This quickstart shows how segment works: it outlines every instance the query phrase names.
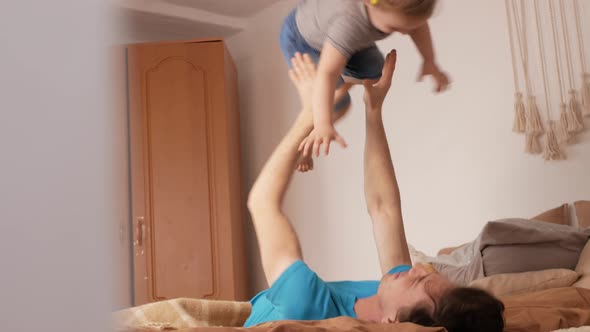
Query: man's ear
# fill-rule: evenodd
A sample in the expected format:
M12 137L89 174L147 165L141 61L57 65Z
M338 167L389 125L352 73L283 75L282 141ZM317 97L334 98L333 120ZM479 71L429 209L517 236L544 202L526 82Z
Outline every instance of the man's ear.
M390 324L395 323L399 323L398 315L396 314L393 316L387 316L383 317L382 322L383 323L388 323Z

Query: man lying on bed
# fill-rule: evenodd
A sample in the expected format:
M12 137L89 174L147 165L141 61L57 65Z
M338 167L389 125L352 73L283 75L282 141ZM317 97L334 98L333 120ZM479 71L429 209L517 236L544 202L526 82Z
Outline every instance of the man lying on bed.
M296 55L293 61L293 67L289 74L299 93L303 107L294 124L272 154L262 170L249 195L248 204L257 235L264 272L270 288L260 293L252 299L252 312L244 326L252 326L264 322L280 320L316 320L347 316L367 321L389 323L409 321L428 326L444 326L450 331L502 331L504 324L502 315L504 308L502 303L487 293L476 289L455 287L446 279L423 265L412 266L403 226L399 191L382 121L381 108L391 83L396 61L396 54L394 50L387 56L381 79L376 85L365 84L366 134L364 170L366 203L372 220L381 268L384 275L380 281L340 282L325 282L304 263L298 238L287 217L281 209L282 201L294 171L298 155L298 144L309 134L313 125L311 109L311 92L316 69L312 60L306 56Z

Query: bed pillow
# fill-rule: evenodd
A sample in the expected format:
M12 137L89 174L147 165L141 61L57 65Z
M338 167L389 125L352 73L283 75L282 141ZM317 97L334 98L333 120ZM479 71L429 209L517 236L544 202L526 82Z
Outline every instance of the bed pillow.
M509 273L516 273L532 271L539 271L549 269L565 269L574 270L578 262L585 242L580 242L578 250L562 247L555 243L531 243L500 245L488 246L482 252L484 270L486 276Z
M576 267L576 272L580 274L581 276L580 280L579 280L572 286L590 289L590 241L588 241L583 250L580 256L578 263Z
M590 229L583 230L573 226L519 219L506 219L486 224L482 232L480 248L485 276L508 273L514 273L552 269L567 269L574 270L590 234Z
M488 291L496 296L512 295L544 290L552 288L568 287L575 283L578 279L580 275L576 271L564 269L551 269L546 270L530 272L503 274L500 274L476 280L470 283L469 286L483 289Z
M564 225L570 225L569 218L569 209L568 204L563 204L558 207L548 210L530 219ZM453 247L449 247L440 249L436 256L447 255L451 253L455 250L462 247L464 244L459 246ZM586 202L585 201L586 205L579 205L587 208L586 213L588 224L586 227L590 226L590 202ZM578 215L578 221L580 218Z
M568 204L563 204L558 207L548 210L530 219L548 222L552 223L565 225L569 225L569 209Z
M574 205L575 211L578 222L579 227L583 228L587 228L590 227L590 201L578 201L574 203Z

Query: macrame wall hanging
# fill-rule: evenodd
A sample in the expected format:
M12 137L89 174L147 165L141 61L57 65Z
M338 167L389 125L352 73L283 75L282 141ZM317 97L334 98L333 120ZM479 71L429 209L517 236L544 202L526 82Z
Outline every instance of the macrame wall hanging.
M514 77L515 95L513 132L525 134L525 152L532 154L541 154L545 160L561 160L566 158L565 150L568 144L578 143L579 134L585 130L584 117L590 116L590 73L588 72L583 33L589 30L584 30L579 0L505 0ZM545 109L541 112L539 105ZM547 57L553 57L553 62ZM549 52L548 47L554 51Z

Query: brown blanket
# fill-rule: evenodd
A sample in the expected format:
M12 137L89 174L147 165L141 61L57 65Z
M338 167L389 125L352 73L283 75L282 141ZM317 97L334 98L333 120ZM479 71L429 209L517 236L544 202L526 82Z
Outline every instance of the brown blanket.
M548 332L560 329L590 325L590 290L586 289L568 287L547 290L533 293L523 294L502 298L506 306L506 332ZM346 317L340 317L328 320L300 322L290 321L273 322L250 328L230 327L210 327L215 324L202 322L202 327L179 329L184 332L323 332L445 332L443 328L427 328L408 323L400 324L381 324L364 322ZM154 327L158 329L157 323L150 329L146 326L140 326L121 328L118 331L154 331ZM164 324L159 326L161 330L167 330ZM235 308L247 309L240 305ZM144 310L142 314L150 314ZM175 329L171 326L166 326L170 329ZM125 316L122 311L118 314Z
M568 287L566 288L558 288L537 292L506 297L502 299L506 306L506 327L505 331L509 332L532 331L546 332L560 329L590 325L590 290L580 288Z

